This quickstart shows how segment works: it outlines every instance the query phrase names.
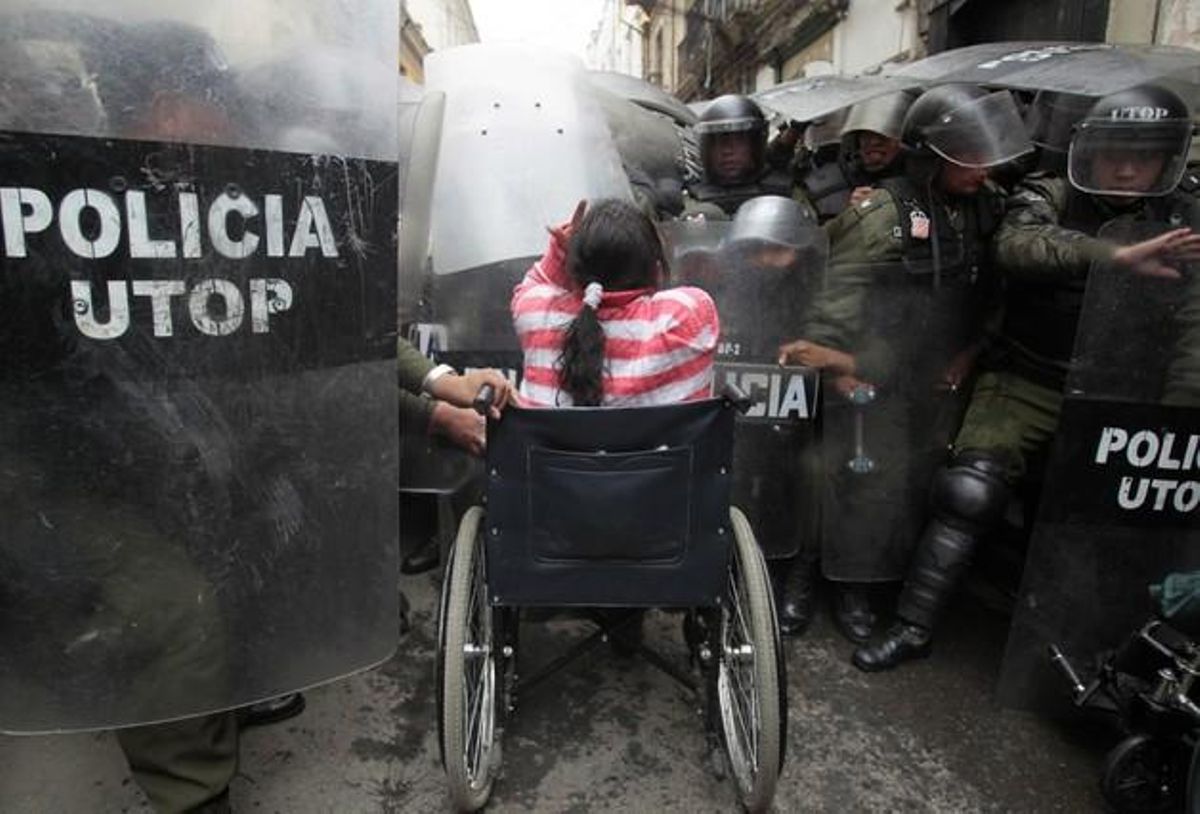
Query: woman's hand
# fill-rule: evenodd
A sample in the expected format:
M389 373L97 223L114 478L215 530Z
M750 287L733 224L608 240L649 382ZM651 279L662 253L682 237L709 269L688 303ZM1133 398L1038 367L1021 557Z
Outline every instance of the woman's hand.
M571 236L575 231L582 220L587 208L587 200L584 199L579 201L570 219L566 222L554 227L549 227L548 230L557 244L558 244L565 250L569 242Z

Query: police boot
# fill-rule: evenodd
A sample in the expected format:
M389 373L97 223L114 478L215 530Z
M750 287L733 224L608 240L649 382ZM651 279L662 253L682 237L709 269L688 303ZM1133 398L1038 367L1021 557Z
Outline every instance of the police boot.
M436 568L440 561L440 549L439 542L436 536L431 536L425 540L421 546L415 550L410 552L403 557L400 564L400 572L407 575L420 574Z
M934 516L920 540L897 606L897 621L882 639L855 651L851 661L859 669L870 672L891 669L906 661L927 657L931 649L932 627L964 573L979 540L1002 521L1009 497L1009 487L1003 476L1003 467L994 458L981 453L963 452L952 465L940 470L933 483L931 499Z
M802 635L811 623L813 616L815 584L813 563L800 555L785 563L786 570L782 580L782 588L777 598L777 616L781 635L792 637Z
M837 627L846 639L855 644L864 644L871 638L876 618L871 607L868 586L861 583L837 582L834 603L834 619Z

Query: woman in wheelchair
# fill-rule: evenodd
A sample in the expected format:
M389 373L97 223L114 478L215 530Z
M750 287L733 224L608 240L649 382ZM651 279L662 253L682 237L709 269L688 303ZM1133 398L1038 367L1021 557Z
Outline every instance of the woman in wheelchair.
M769 809L783 761L786 738L786 681L766 564L745 516L729 503L733 474L734 418L744 399L712 399L713 363L719 331L716 309L710 295L696 288L659 289L665 276L662 246L651 221L629 203L602 199L589 207L581 203L568 223L552 230L549 249L516 287L510 307L526 358L522 403L489 422L485 497L464 514L448 561L438 613L438 741L454 808L473 811L486 804L500 769L502 732L532 688L604 642L618 640L690 690L688 697L705 710L704 758L717 773L731 778L742 807L755 813ZM521 614L537 608L580 608L599 628L537 668L520 658ZM685 651L662 654L622 632L646 608L683 610ZM616 625L609 609L624 609Z
M524 373L520 396L525 406L639 406L674 403L709 397L713 387L713 361L719 334L718 312L708 292L692 287L659 289L665 274L662 246L653 222L630 202L605 198L589 205L581 201L569 222L553 229L546 252L515 288L511 303L514 325L524 352Z

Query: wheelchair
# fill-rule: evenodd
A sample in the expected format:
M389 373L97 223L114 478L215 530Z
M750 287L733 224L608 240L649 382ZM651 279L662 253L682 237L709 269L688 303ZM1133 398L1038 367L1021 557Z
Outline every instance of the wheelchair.
M705 731L710 750L723 752L740 801L749 812L770 807L786 753L786 678L771 587L763 555L743 513L730 505L735 411L748 405L735 391L725 397L666 406L628 408L506 409L500 421L489 420L485 505L471 507L462 518L445 573L439 611L437 702L440 752L454 806L471 812L486 804L501 766L501 735L518 695L570 660L607 640L621 641L621 621L613 625L614 609L666 608L684 610L683 630L693 665L684 669L637 642L632 648L695 692L705 709ZM518 679L518 628L523 613L538 608L591 609L600 629L534 677Z

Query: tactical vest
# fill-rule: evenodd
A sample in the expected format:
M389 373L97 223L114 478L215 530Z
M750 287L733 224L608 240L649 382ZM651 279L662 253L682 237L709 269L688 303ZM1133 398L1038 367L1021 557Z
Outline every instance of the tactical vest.
M777 195L791 198L792 183L788 173L777 170L768 170L756 182L730 187L724 187L704 181L691 185L687 191L689 196L702 203L713 204L719 207L727 216L732 217L741 204L750 199L764 195Z
M853 186L841 161L831 161L814 167L804 174L801 184L803 191L816 211L820 222L824 223L844 211L848 205Z
M856 187L865 186L873 187L881 185L884 180L897 177L903 162L898 159L879 173L869 173L854 161L831 160L820 164L813 164L800 178L800 186L816 211L820 222L824 223L840 214L848 207L851 194Z
M1084 300L1087 274L1072 279L1051 281L1009 280L1006 299L1013 306L1006 309L1002 334L1009 356L1007 366L1043 385L1057 390L1063 387L1071 361ZM1105 226L1119 219L1130 218L1136 221L1153 221L1176 225L1183 224L1194 202L1188 195L1177 192L1161 197L1143 199L1142 204L1126 211L1114 210L1096 198L1069 186L1059 225L1067 229L1091 236L1098 236ZM1186 192L1186 178L1178 190Z
M908 367L912 380L919 384L939 374L951 357L979 337L985 310L999 289L987 259L988 240L999 224L998 199L987 190L972 198L949 204L935 200L910 179L904 176L882 180L878 185L892 197L898 214L897 235L902 238L901 270L883 274L868 317L871 330L877 333L897 351L897 362Z

